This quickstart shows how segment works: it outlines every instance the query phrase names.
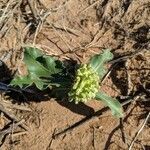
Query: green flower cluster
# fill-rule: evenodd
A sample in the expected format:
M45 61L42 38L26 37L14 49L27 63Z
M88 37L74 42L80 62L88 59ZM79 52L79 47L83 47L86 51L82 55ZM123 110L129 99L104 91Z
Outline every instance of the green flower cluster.
M68 94L70 101L75 101L76 105L77 104L80 102L87 102L87 101L92 99L95 98L96 93L98 92L99 84L99 78L98 73L94 71L92 67L89 65L85 64L83 65L77 70L76 75L75 81L70 92Z

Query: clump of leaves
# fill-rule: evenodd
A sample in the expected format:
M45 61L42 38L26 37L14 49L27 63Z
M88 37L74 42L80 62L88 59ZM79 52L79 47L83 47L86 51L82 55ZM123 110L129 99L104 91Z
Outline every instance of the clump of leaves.
M44 55L43 54L39 49L30 47L26 47L24 53L24 57L23 61L25 62L27 68L28 74L27 76L19 76L15 77L11 82L11 85L15 86L19 86L21 88L25 88L34 84L35 84L38 89L43 90L47 88L47 87L51 87L53 85L57 86L57 84L56 83L52 83L53 78L52 75L54 74L61 73L62 71L62 64L61 62L54 59L53 57Z
M43 90L47 88L55 89L59 88L64 91L67 87L69 88L68 93L68 97L69 101L73 101L77 104L80 102L84 102L84 103L92 99L95 99L99 101L103 101L112 111L112 114L118 117L122 117L123 113L121 105L116 99L112 98L101 91L99 91L99 84L101 84L101 80L105 75L107 71L105 67L105 63L110 60L113 59L113 54L108 49L104 50L103 49L103 53L93 56L89 61L89 63L85 64L79 64L75 74L74 80L72 82L72 78L68 75L70 74L66 72L63 70L67 70L67 68L61 61L57 60L51 56L47 56L42 54L40 50L36 48L26 47L24 51L24 61L27 67L28 73L28 75L24 76L18 76L14 78L11 82L12 87L13 86L18 86L21 88L25 88L34 84L38 89Z

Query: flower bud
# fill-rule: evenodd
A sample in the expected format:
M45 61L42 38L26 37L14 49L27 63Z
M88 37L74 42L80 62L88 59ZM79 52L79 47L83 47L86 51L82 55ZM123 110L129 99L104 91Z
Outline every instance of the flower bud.
M93 69L90 65L86 64L83 65L77 70L75 80L69 93L68 92L69 100L71 101L75 101L76 105L77 104L80 102L87 102L87 101L92 99L95 98L96 93L98 92L99 84L99 77L97 72L93 70Z

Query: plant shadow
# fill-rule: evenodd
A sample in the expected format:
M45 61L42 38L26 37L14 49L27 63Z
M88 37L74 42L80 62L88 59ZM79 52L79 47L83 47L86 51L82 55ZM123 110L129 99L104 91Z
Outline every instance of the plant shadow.
M12 74L11 69L10 71L6 64L2 61L0 59L0 82L9 83L12 78Z
M110 75L111 78L114 85L116 85L116 86L120 91L123 96L126 96L128 92L128 89L127 76L125 68L125 64L124 63L126 62L119 62L118 64L114 65L114 67L111 72Z
M8 85L12 79L13 78L11 72L3 62L0 68L0 71L6 72L7 70L7 76L4 72L3 76L1 73L0 79L2 79L4 80L0 80L0 90L1 92L5 92L5 95L7 95L12 99L12 103L16 103L20 104L24 102L25 103L36 102L38 103L44 101L50 101L52 98L56 100L61 106L65 107L75 113L85 116L89 116L93 114L94 114L94 109L89 106L88 106L83 103L75 104L74 102L70 102L69 103L67 94L69 89L67 91L67 87L65 90L59 90L62 88L56 88L52 90L48 88L42 91L38 90L34 85L29 87L25 89L22 89L18 87L12 87L8 86ZM73 60L68 60L64 62L65 66L69 72L72 76L72 80L75 73L75 68L77 64L77 62ZM2 78L7 77L9 78L6 80Z

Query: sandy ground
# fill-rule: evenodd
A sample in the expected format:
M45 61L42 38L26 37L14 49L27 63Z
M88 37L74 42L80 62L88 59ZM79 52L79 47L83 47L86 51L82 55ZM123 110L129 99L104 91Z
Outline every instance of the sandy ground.
M111 116L110 111L104 111L105 106L101 103L93 100L85 104L81 104L77 105L63 101L58 100L49 97L44 99L38 97L34 99L30 98L28 103L22 103L20 97L14 99L6 94L2 93L1 98L4 103L22 105L31 109L31 111L17 110L13 107L9 107L9 110L19 118L24 120L29 129L27 132L16 133L24 130L20 128L15 129L1 141L1 150L42 150L121 150L125 150L129 148L136 134L140 129L149 111L150 101L150 38L150 0L98 0L44 0L30 1L26 0L22 1L10 0L9 1L3 0L0 4L0 58L7 66L11 72L11 76L17 69L17 74L24 74L24 69L22 66L23 51L22 47L31 45L40 48L48 55L52 55L61 60L67 60L71 58L77 61L78 63L85 62L93 55L100 52L104 49L109 48L113 53L117 61L113 67L110 74L101 86L101 89L111 96L116 97L121 100L122 97L131 96L134 101L124 107L125 116L121 120ZM134 143L132 149L139 150L143 149L147 150L150 149L150 122L148 121ZM0 126L2 130L11 121L1 113ZM1 80L2 82L7 76L5 71L1 71ZM98 116L92 117L96 111L102 112ZM108 64L108 69L112 66Z

